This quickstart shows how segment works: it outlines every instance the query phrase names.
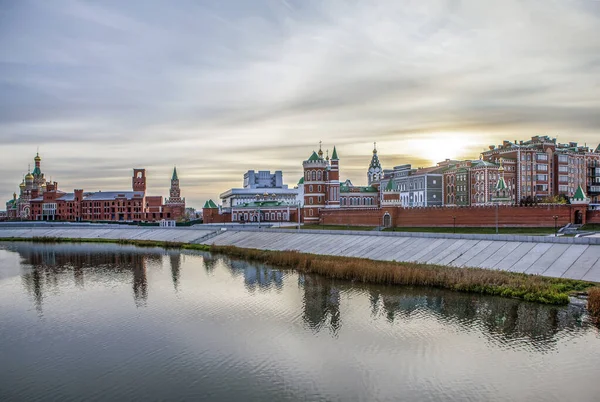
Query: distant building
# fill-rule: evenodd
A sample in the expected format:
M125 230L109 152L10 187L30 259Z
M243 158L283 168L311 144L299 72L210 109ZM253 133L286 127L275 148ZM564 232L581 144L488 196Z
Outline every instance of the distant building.
M6 203L8 219L47 221L158 221L164 219L180 220L184 217L185 207L185 199L180 197L179 182L175 168L171 182L170 198L163 204L161 196L146 196L146 180L145 169L134 169L132 179L132 190L86 192L82 189L76 189L71 193L67 193L59 189L57 182L46 182L45 177L41 170L41 159L38 153L34 159L35 165L33 172L28 172L19 186L20 192L18 196L15 192L12 199Z
M259 198L268 195L271 201L275 201L295 205L302 202L302 193L301 182L297 188L289 189L287 184L283 184L283 177L281 171L277 171L273 174L268 171L261 171L257 172L250 170L244 174L244 181L243 188L232 188L220 194L220 196L223 212L230 213L232 208L254 202Z

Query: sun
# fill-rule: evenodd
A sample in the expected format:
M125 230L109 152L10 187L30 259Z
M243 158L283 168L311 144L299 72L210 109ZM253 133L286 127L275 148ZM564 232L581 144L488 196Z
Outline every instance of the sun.
M461 133L447 132L441 132L439 133L425 134L413 137L405 142L405 152L409 151L411 155L420 160L429 161L432 166L446 159L477 159L477 150L480 145L475 135Z

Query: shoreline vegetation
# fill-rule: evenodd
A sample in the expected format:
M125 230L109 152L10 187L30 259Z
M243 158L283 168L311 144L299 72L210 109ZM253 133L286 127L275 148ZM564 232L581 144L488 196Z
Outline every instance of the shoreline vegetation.
M588 309L593 316L600 317L600 288L598 284L584 281L547 277L478 268L460 268L436 265L390 261L379 261L362 258L332 256L311 254L294 251L272 251L240 248L233 246L221 246L145 240L77 238L32 237L34 238L0 238L0 241L21 241L41 243L69 242L74 243L112 243L145 247L159 247L169 249L184 249L206 251L231 257L267 264L286 269L293 269L299 272L316 274L335 279L386 285L426 286L464 292L513 298L545 304L564 305L569 303L569 296L588 292Z

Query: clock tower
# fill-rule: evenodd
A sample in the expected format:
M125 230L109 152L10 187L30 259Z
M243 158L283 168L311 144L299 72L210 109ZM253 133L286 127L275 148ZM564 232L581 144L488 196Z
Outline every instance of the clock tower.
M377 154L376 143L374 143L373 155L369 166L368 173L368 184L369 186L375 183L380 181L383 177L383 171Z

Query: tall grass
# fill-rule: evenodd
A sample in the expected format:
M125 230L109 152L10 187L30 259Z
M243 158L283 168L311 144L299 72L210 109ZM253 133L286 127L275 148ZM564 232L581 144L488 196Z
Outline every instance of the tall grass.
M588 295L588 309L590 313L596 320L600 321L600 288L596 287L589 290Z
M475 293L501 296L548 304L569 304L569 293L585 290L595 285L580 281L549 278L538 276L475 268L458 268L426 264L377 261L358 258L316 255L291 251L269 251L253 249L243 249L231 246L211 246L209 251L230 256L293 269L307 273L314 273L337 279L349 280L370 283L393 285L427 286Z

